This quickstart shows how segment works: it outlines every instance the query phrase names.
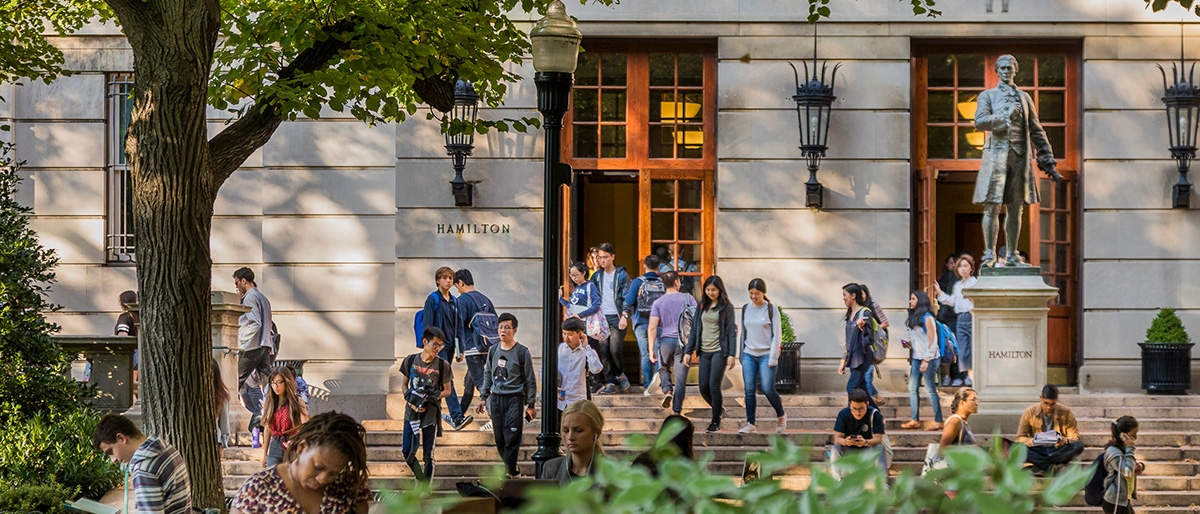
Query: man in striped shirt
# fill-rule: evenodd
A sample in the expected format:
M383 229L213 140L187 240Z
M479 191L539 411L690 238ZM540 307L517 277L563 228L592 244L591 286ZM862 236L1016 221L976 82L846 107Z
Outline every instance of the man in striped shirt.
M156 437L148 438L126 417L109 413L101 419L92 436L93 445L107 455L115 462L128 464L135 498L135 511L141 513L190 513L192 509L189 474L184 460L177 449Z

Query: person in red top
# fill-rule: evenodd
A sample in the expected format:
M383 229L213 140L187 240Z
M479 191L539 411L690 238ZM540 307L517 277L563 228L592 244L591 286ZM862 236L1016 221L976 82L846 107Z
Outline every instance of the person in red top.
M305 403L299 399L295 377L287 367L280 367L272 372L269 379L269 393L263 404L262 422L268 450L263 455L263 467L272 467L282 462L288 439L296 434L302 424L308 421L309 417Z

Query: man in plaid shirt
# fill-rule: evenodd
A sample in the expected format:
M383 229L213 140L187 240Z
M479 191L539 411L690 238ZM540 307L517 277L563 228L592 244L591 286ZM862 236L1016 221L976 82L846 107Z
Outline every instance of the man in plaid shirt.
M126 417L110 413L102 418L92 436L93 445L116 462L129 464L136 512L155 513L190 513L192 509L189 476L185 461L177 449L157 438L148 438Z

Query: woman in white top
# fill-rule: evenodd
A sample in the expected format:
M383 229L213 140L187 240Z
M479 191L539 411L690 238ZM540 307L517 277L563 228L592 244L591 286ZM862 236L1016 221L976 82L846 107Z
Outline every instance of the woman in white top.
M934 424L928 428L935 431L943 429L943 418L936 378L940 357L936 324L931 309L931 301L924 291L915 291L910 294L909 315L906 323L908 335L907 345L912 350L909 380L909 389L911 412L910 421L903 424L901 428L915 430L923 428L919 416L919 383L924 379L934 414Z
M935 281L933 285L940 303L954 308L957 315L957 324L955 334L957 345L959 370L967 373L965 380L957 376L950 385L955 387L962 386L971 387L973 383L972 348L972 319L973 301L964 297L963 290L976 284L978 279L974 276L974 258L968 254L964 254L959 258L956 270L960 278L954 285L952 293L947 295Z
M775 411L777 417L776 432L781 434L787 426L787 416L783 408L781 399L775 388L776 374L782 339L782 325L780 309L767 298L765 282L762 278L753 278L748 287L751 302L743 306L738 340L745 387L745 400L747 424L740 429L740 433L756 432L756 389L760 389Z

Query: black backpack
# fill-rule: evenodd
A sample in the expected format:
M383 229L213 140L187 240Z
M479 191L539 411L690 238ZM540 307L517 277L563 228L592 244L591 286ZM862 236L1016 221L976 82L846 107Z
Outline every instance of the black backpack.
M1087 505L1092 506L1101 506L1105 490L1104 482L1108 474L1104 464L1105 451L1102 451L1095 460L1093 466L1094 470L1093 475L1084 488L1084 498Z
M644 319L648 319L654 302L665 294L665 285L660 278L643 277L637 297L637 311Z
M498 317L495 309L490 300L480 292L472 291L462 296L468 296L473 300L478 309L468 321L468 327L479 345L479 350L486 354L491 347L499 343L498 326Z

